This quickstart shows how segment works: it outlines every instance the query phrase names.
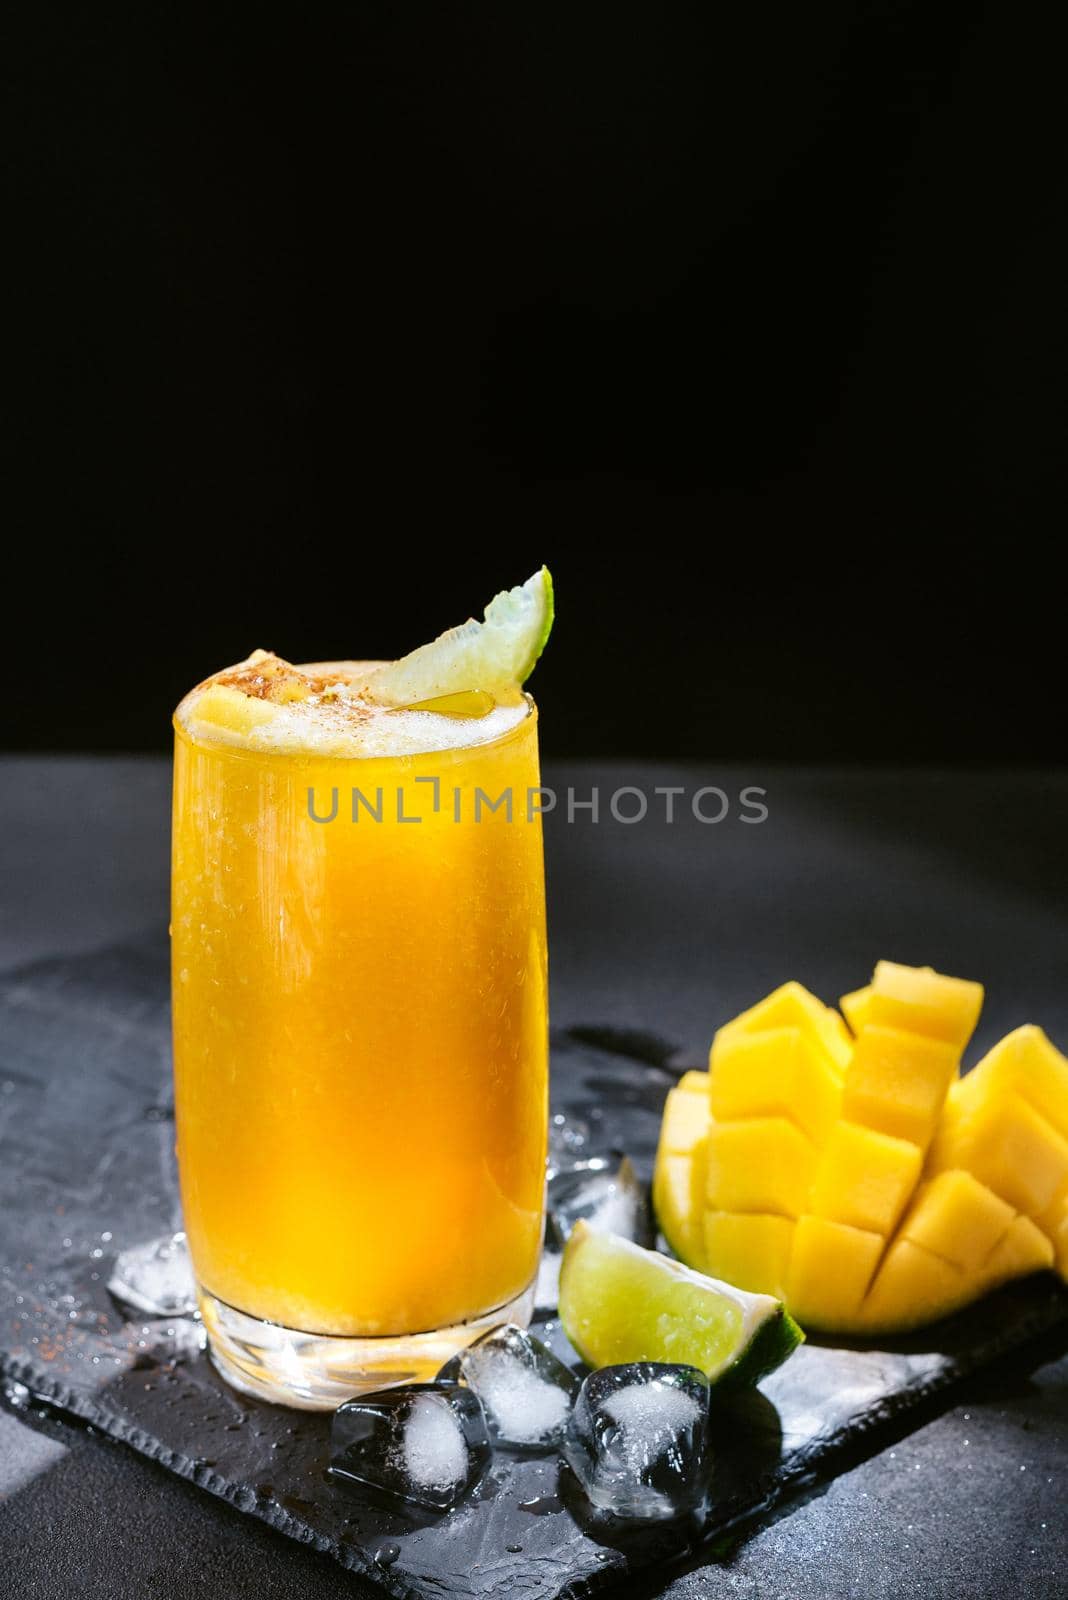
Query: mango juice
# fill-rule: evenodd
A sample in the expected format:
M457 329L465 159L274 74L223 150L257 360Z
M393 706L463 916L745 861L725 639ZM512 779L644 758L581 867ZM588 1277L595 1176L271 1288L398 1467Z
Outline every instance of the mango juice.
M185 1226L200 1289L249 1316L311 1334L385 1337L445 1328L479 1316L519 1296L535 1275L542 1234L547 1110L546 946L536 713L527 698L480 718L369 710L344 687L357 676L351 663L300 670L261 656L262 672L220 676L186 698L175 717L172 937L177 1138Z

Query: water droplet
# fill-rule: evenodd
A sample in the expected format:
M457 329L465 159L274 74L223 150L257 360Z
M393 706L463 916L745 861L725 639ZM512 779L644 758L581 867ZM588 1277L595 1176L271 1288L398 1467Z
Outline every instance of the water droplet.
M522 1553L523 1547L519 1544L511 1543L505 1546L507 1553L517 1554Z
M540 1516L545 1516L557 1513L563 1509L562 1501L555 1495L549 1494L535 1497L518 1503L519 1509L533 1515Z
M380 1567L388 1567L395 1563L401 1554L400 1548L396 1543L388 1542L376 1548L373 1552L372 1558L375 1564Z

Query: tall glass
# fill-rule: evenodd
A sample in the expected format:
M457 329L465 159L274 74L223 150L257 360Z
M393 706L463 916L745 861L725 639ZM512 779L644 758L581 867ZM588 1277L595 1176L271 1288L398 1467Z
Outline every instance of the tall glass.
M295 1406L328 1407L363 1388L431 1375L444 1359L492 1323L529 1317L542 1233L547 1112L547 1005L544 894L536 716L532 702L524 719L492 742L416 755L363 757L239 749L175 724L172 927L174 1051L178 1150L185 1224L213 1359L235 1387Z

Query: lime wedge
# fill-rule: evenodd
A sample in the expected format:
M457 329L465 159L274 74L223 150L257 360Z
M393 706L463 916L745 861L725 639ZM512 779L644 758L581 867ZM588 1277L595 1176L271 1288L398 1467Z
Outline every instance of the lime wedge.
M571 1233L563 1256L558 1307L563 1328L583 1360L593 1367L643 1361L689 1364L702 1370L713 1384L750 1386L781 1364L805 1337L779 1301L768 1295L749 1293L695 1271L656 1252L579 1221Z
M482 690L496 696L520 687L533 669L551 632L554 612L552 580L545 566L521 586L500 593L487 605L482 623L471 619L395 662L385 664L368 680L367 693L382 704L396 706L408 705L472 690Z
M477 720L489 714L494 708L495 702L492 695L482 689L462 691L409 704L395 709L430 713L441 716Z

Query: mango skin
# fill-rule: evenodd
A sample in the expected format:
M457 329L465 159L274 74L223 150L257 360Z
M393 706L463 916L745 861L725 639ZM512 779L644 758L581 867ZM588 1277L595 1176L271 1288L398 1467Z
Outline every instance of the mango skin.
M1031 1024L1009 1033L966 1077L959 1077L961 1053L974 1030L983 996L978 984L880 961L870 984L842 998L847 1023L797 983L786 984L716 1033L707 1074L691 1072L668 1095L654 1177L654 1203L665 1240L687 1264L749 1290L777 1295L804 1326L832 1334L878 1336L909 1332L944 1317L1011 1279L1051 1267L1068 1281L1068 1060Z

